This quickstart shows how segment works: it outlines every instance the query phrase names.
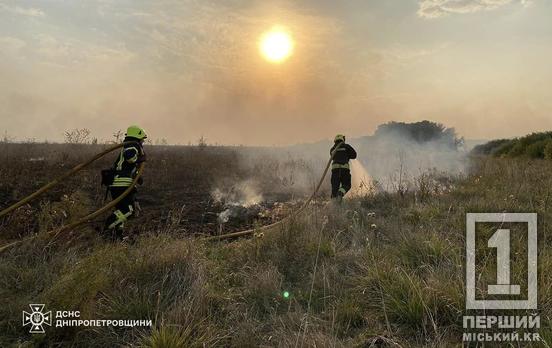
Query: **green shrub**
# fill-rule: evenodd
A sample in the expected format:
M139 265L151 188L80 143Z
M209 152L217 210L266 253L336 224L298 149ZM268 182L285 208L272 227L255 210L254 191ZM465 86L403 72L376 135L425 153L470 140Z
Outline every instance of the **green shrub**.
M508 156L513 157L518 157L524 155L526 152L528 144L524 141L520 140L516 140L511 148L508 152Z
M456 149L463 144L464 139L458 137L454 128L448 128L441 124L426 120L412 123L396 122L392 121L378 126L374 135L376 138L392 134L399 135L407 139L420 143L424 143L434 141L439 141L444 146L448 146L451 148Z
M552 141L552 132L542 132L540 133L533 133L520 138L511 139L511 140L504 139L494 140L484 144L475 147L472 151L472 153L481 155L490 154L499 157L507 156L508 157L516 157L525 156L531 158L545 158L545 149L549 142Z
M499 147L511 142L513 140L507 139L496 139L498 140L493 140L488 142L484 144L478 145L473 148L472 153L478 155L489 155L494 154L494 153Z
M552 160L552 141L548 141L544 149L544 158L548 160Z
M527 146L525 150L525 155L530 158L538 158L540 159L544 158L544 151L546 146L549 141L550 140L541 140Z
M507 156L510 155L510 152L515 145L516 143L515 139L500 145L493 151L492 152L493 155L497 157Z

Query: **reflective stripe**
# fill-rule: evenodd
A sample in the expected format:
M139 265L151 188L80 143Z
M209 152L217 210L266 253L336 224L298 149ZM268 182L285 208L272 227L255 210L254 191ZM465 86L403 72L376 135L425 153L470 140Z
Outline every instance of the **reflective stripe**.
M340 187L339 190L341 192L344 194L348 193L347 192L343 187Z
M132 183L133 179L128 177L115 177L114 180L114 182L125 182Z
M112 184L109 186L114 187L127 187L131 185L133 181L133 178L127 177L123 177L115 176L115 177Z
M336 149L334 149L331 153L333 157L337 151L346 151L346 149L341 147L340 147Z
M116 210L113 214L116 216L116 220L111 224L107 227L110 229L112 229L119 225L123 225L126 220L126 218L124 215L120 210Z
M125 221L126 219L125 215L119 210L116 210L114 213L116 217L117 217L119 221Z
M136 152L136 154L132 158L127 161L130 163L135 163L137 160L139 151L138 148L134 147L127 147L129 148L124 148L120 153L116 168L118 171L122 170L123 163L125 162L124 153L129 150L137 151Z
M350 167L349 168L349 163L343 164L333 163L332 165L332 169L349 169Z
M123 226L124 224L133 213L133 209L132 205L129 205L129 212L125 214L124 214L119 210L114 211L114 215L115 215L117 219L111 224L107 228L112 229L119 225Z
M134 156L131 158L126 161L130 163L135 163L137 161L138 157L138 149L135 148L135 147L131 147L124 150L125 152L129 150L134 150L135 152Z
M119 158L117 163L116 170L120 171L121 169L122 171L122 166L124 162L124 154L123 156L124 150L122 150L119 155Z

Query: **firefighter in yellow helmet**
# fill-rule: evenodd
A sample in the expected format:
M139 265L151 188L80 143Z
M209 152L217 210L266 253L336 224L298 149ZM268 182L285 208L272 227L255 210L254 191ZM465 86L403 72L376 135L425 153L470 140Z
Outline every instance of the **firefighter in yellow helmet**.
M345 143L345 135L339 134L334 137L334 144L330 151L333 156L332 165L331 185L332 187L332 197L341 200L346 193L351 189L351 180L350 167L349 163L350 159L356 159L357 153L349 144Z
M143 143L147 136L144 130L136 125L128 127L123 143L124 144L112 168L102 172L102 184L107 186L112 199L116 199L132 184L137 172L138 165L146 159L143 147ZM136 189L135 189L116 205L115 210L107 219L104 226L104 234L114 240L118 239L123 240L123 231L125 222L136 212ZM142 184L140 179L138 184Z

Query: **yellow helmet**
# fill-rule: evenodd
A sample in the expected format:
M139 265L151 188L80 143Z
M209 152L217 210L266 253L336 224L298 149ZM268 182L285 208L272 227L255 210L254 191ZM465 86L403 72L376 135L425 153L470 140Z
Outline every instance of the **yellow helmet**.
M345 142L345 136L341 134L337 134L334 139L334 142L338 142L341 141Z
M128 127L127 131L125 135L128 137L132 137L137 139L142 140L147 138L147 136L144 130L138 126L134 125L129 127Z

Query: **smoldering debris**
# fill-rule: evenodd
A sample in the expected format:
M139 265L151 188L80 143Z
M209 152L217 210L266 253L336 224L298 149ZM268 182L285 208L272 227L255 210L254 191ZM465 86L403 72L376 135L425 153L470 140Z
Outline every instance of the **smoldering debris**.
M223 205L224 210L218 214L218 220L219 224L225 224L231 219L239 219L248 220L253 218L258 215L261 210L260 204L263 200L263 196L259 192L256 182L252 180L245 180L227 187L217 187L210 193L214 201L215 202Z
M218 220L219 224L223 224L227 223L231 219L240 221L245 221L253 219L258 216L262 209L260 205L255 205L247 207L239 205L233 204L227 204L222 212L218 214Z
M222 211L217 214L217 220L220 226L230 223L234 224L251 223L254 221L273 222L287 216L292 211L302 204L302 200L290 199L283 201L279 201L272 198L265 198L260 192L260 186L256 180L248 179L233 185L225 186L222 185L214 189L211 193L214 202L222 205Z
M239 182L226 188L217 187L212 191L211 195L215 202L238 206L249 207L258 204L263 200L263 196L259 193L258 184L253 180L252 179Z

